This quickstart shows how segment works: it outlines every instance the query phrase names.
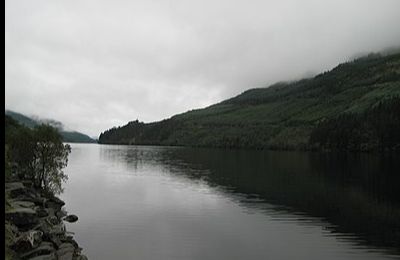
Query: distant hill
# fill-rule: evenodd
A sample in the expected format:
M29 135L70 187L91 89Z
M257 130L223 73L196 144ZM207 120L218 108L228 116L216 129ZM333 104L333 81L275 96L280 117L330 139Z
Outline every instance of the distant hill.
M99 143L108 144L140 144L227 147L266 149L337 149L363 151L378 150L400 150L400 53L386 55L372 54L339 65L330 71L322 73L312 78L291 82L278 83L267 88L250 89L237 96L203 109L192 110L161 121L147 124L137 121L133 121L124 126L111 128L99 135Z
M15 120L19 123L26 126L30 128L32 128L38 125L39 123L35 120L22 114L13 111L7 110L5 110L5 114L9 116Z
M5 114L9 116L21 124L26 126L32 128L42 123L49 124L58 129L63 138L64 142L81 143L96 143L97 141L85 134L79 132L73 131L68 131L64 130L64 127L62 123L58 121L50 119L42 119L34 117L30 117L10 110L5 110Z

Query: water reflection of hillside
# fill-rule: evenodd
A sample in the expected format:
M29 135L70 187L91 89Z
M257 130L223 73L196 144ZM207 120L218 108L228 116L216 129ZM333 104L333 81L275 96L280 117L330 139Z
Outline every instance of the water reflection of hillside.
M399 187L400 177L397 171L400 167L399 157L358 154L328 154L285 152L235 151L203 149L176 149L164 154L164 162L174 168L178 168L177 172L194 172L193 178L204 178L212 186L221 186L229 188L229 192L242 194L247 197L244 201L253 207L261 204L260 200L279 206L294 212L302 212L310 216L317 217L327 221L330 225L332 232L349 233L354 233L364 242L383 247L400 248L400 191ZM203 175L196 171L185 171L179 168L189 168L206 169L210 174Z
M398 187L400 183L400 177L397 172L400 167L399 157L393 156L381 156L362 154L329 154L290 152L275 152L231 150L178 148L154 147L150 148L133 146L126 149L122 149L120 153L109 153L112 157L119 156L127 167L136 169L142 165L151 163L168 169L171 173L196 180L203 180L210 186L217 188L234 197L249 208L256 208L261 211L265 207L274 206L274 210L279 211L283 210L294 214L300 218L304 216L307 221L314 218L324 221L332 233L339 233L344 236L349 236L361 242L381 247L400 248L400 191ZM106 160L108 155L103 155ZM271 213L270 207L267 211Z

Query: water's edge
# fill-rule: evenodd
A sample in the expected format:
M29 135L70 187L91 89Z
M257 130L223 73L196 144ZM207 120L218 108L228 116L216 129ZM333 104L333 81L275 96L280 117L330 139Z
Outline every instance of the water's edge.
M5 191L7 198L8 208L5 213L6 223L6 232L10 241L5 242L10 246L6 249L8 256L12 259L29 259L39 257L42 259L58 259L87 260L86 256L82 254L82 249L75 240L70 232L66 230L64 222L76 222L79 218L75 215L68 215L64 208L65 202L53 195L49 195L42 190L34 187L30 182L22 181L16 179L5 183Z

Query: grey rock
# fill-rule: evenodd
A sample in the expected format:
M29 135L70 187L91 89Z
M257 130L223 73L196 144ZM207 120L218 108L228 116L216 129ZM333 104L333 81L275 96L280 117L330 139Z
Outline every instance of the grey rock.
M55 211L60 211L63 205L64 207L65 203L65 202L58 198L54 196L55 197L52 197L45 202L45 206L51 208L55 209Z
M63 243L61 240L60 236L58 235L56 235L52 234L48 236L50 241L58 247Z
M52 208L45 208L46 211L49 217L51 216L55 216L55 210Z
M49 215L46 220L47 220L48 223L52 225L56 225L60 223L60 221L57 217L53 215Z
M23 180L21 181L24 186L27 187L32 187L33 186L33 182L30 180Z
M75 248L72 244L68 243L64 243L60 245L58 250L57 251L57 255L59 260L72 260L74 255L75 249Z
M52 253L54 253L55 250L52 243L48 242L42 242L38 247L21 255L21 258L32 258L43 255L48 255Z
M20 199L25 201L29 201L33 203L38 206L44 207L46 199L43 198L38 195L30 194L27 195L19 196Z
M62 219L63 217L67 216L67 212L63 209L61 209L61 210L56 212L55 214L58 218Z
M25 189L25 187L22 182L7 182L9 183L5 183L5 188L8 192L10 190L21 189Z
M44 260L71 260L69 259L87 260L87 256L81 255L82 250L72 236L70 236L71 232L67 232L63 220L72 223L79 219L76 215L68 215L63 208L65 202L58 198L39 188L33 187L28 181L25 185L17 180L11 183L6 183L5 187L5 191L7 195L7 207L5 212L6 222L16 229L12 240L11 247L17 252L19 259Z
M70 215L66 216L63 220L71 223L73 223L77 221L78 219L79 218L75 215Z
M9 194L10 198L16 198L19 196L21 196L27 194L27 190L25 186L20 182L13 182L9 183L5 183L5 192Z
M22 233L19 237L17 237L15 242L12 246L12 248L16 251L21 252L25 252L38 247L41 244L42 240L43 232L35 230L33 230L26 232Z
M61 224L55 225L51 228L50 232L49 232L50 234L61 235L65 234L66 230L65 226L62 222Z
M61 239L64 243L65 242L72 244L75 248L79 249L79 245L78 244L74 239L72 236L65 236L65 237Z
M38 227L46 236L57 235L65 235L66 231L64 223L60 222L62 223L55 224L47 218L43 218L41 219L40 220L40 224Z
M40 255L32 258L28 258L28 260L57 260L57 258L55 253L50 253L52 254Z
M37 207L36 212L38 216L38 217L43 218L41 217L46 217L48 216L48 212L43 208L38 208Z
M88 258L84 255L80 255L75 259L78 260L88 260Z
M5 219L11 222L17 226L27 226L37 224L38 222L37 214L35 210L31 208L19 207L14 207L15 205L10 209L5 212Z
M33 209L37 206L32 202L23 200L11 200L9 201L11 206L11 207L16 208L29 208Z

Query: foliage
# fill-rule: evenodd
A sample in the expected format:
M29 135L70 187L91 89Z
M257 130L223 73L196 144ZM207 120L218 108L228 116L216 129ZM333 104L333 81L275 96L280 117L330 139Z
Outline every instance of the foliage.
M68 156L71 150L70 146L68 144L64 145L62 142L62 137L55 128L48 125L42 125L34 128L34 141L35 139L34 156L35 159L34 164L35 168L34 173L35 184L42 187L46 190L54 193L58 193L62 192L62 183L67 180L68 176L64 174L62 170L68 164Z
M17 168L16 172L19 178L26 179L28 178L33 179L34 166L35 158L35 142L33 134L33 131L25 127L18 127L13 129L13 131L8 133L8 139L6 139L6 143L8 143L9 151L10 162L13 168Z
M62 192L62 182L66 181L67 177L62 170L67 165L70 148L69 144L63 144L61 135L56 129L48 125L40 125L32 129L19 125L12 119L6 116L5 122L6 138L6 172L8 167L12 169L12 174L16 174L20 179L30 179L35 186L40 187L49 192L56 194Z
M68 131L64 130L64 127L62 123L58 121L49 119L45 120L34 118L29 117L25 115L12 111L6 109L5 113L8 117L14 119L16 123L18 123L31 129L32 129L43 124L50 125L57 129L61 135L64 142L79 143L95 143L96 141L87 135L79 132L73 131Z
M361 150L400 151L400 98L392 98L388 100L381 101L376 105L368 109L362 113L347 113L331 119L323 121L312 131L310 141L313 144L321 148L327 149L354 150L359 151Z
M361 114L380 103L383 104L392 98L400 97L400 54L394 54L383 56L377 54L368 56L342 64L330 71L320 74L313 78L287 83L279 83L266 88L251 89L237 96L206 108L189 111L161 121L147 124L137 121L131 122L124 126L110 129L102 133L99 138L99 143L110 144L138 144L171 145L250 148L263 149L310 149L320 147L313 142L309 142L313 129L321 126L320 122L338 117L343 114L344 118L351 114ZM354 122L353 131L348 133L356 138L365 138L366 133L357 132L357 122ZM362 147L356 145L351 149L369 150L377 147L370 144ZM371 125L374 120L382 120L377 117L370 117ZM386 138L386 142L395 142ZM400 132L399 128L395 129Z

